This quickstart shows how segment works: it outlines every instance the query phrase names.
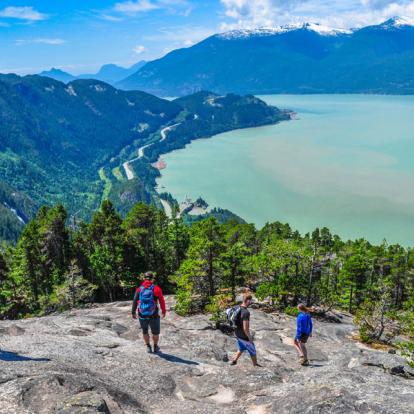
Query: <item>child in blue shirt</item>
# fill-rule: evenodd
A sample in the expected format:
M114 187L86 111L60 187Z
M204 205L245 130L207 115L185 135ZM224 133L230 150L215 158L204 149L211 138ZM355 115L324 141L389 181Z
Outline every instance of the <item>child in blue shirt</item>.
M301 303L298 306L299 313L297 317L297 325L296 334L294 340L294 344L300 356L300 364L304 366L309 366L309 361L307 355L307 350L305 345L309 338L312 334L312 320L310 315L309 310L306 306Z

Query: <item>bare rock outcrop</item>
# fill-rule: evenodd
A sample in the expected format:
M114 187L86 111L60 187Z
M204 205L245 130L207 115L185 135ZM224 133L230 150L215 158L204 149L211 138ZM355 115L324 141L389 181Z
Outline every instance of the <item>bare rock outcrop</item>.
M295 329L294 318L252 310L252 326L262 368L253 368L247 356L243 357L237 366L230 366L227 361L236 348L235 339L213 328L208 316L180 317L171 311L162 323L161 352L158 356L145 353L136 322L130 318L130 302L108 304L47 317L16 321L0 321L0 414L32 414L54 413L59 414L184 413L234 413L257 414L280 413L322 413L331 414L354 413L414 413L414 372L400 356L367 348L352 339L353 326L350 318L345 315L341 317L342 323L323 322L315 321L315 332L309 343L311 367L298 366L296 352L290 343Z

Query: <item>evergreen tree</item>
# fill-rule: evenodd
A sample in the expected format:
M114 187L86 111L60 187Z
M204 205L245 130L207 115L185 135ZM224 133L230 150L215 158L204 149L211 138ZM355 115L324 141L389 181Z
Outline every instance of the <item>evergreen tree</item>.
M81 271L75 260L72 260L69 266L68 271L65 275L65 279L64 283L56 287L54 295L56 304L58 305L59 309L65 309L72 308L85 303L92 302L97 286L93 285L84 279Z
M194 224L191 229L190 236L190 244L186 258L183 262L178 271L178 277L177 282L179 289L183 290L187 292L186 299L189 295L196 295L202 308L208 303L210 298L216 294L223 277L223 269L221 257L224 252L224 235L221 226L214 218L210 218Z
M10 270L4 253L0 249L0 314L5 308L6 303L7 305L7 299L6 286L9 279L9 272Z
M236 221L232 221L222 226L226 232L225 238L226 248L222 256L224 281L224 286L230 288L232 301L234 301L236 296L236 287L241 286L245 286L247 279L253 274L252 256L257 249L256 232L253 225L245 224L241 224Z
M96 284L101 288L100 293L103 300L114 300L120 297L122 290L122 279L125 272L124 242L125 238L122 226L122 219L115 210L111 202L107 200L102 203L101 210L95 214L89 227L89 236L91 240L89 256L89 260Z
M142 203L137 203L130 211L126 217L122 225L125 232L128 268L133 272L143 272L150 270L155 261L154 252L155 248L156 226L156 208Z
M356 243L351 254L345 259L341 273L343 286L348 295L348 311L353 313L354 307L361 304L363 300L364 291L367 285L368 276L372 266L372 258L368 251L368 246L367 241L361 240Z

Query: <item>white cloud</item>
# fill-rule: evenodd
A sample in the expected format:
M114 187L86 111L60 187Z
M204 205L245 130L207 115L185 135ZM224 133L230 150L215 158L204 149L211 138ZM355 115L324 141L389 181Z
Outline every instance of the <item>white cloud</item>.
M62 39L58 38L35 38L33 39L19 39L15 41L15 44L19 46L31 44L37 44L56 45L60 45L65 43L66 41Z
M326 25L336 27L355 27L378 23L395 16L401 16L414 17L414 0L292 0L288 1L284 0L220 0L223 7L221 30L228 30L238 28L252 28L304 22L319 22Z
M143 12L146 12L160 8L160 6L156 4L149 0L139 0L137 1L128 1L120 3L115 4L114 9L115 11L131 15Z
M141 45L138 45L133 48L133 52L137 54L141 54L145 52L146 49L145 46Z
M11 18L22 20L33 21L38 21L47 19L48 15L39 12L32 7L24 6L26 7L14 7L10 6L0 11L0 17Z
M114 22L124 21L123 20L122 18L118 16L114 16L109 14L105 14L105 13L103 14L98 14L98 17L103 20Z
M192 12L192 8L188 0L129 0L124 2L116 3L113 9L116 12L121 13L132 16L142 13L148 12L161 9L167 10L172 13L179 13L187 16Z

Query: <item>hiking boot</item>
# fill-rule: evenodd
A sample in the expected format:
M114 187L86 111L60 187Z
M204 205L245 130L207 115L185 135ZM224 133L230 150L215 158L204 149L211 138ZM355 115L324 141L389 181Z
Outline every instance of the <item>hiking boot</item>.
M302 361L301 364L303 366L309 366L310 364L308 359L303 359L303 363Z
M146 345L147 349L147 353L152 353L152 348L150 344L148 344Z
M238 361L234 360L232 361L231 361L230 365L233 366L237 364L237 362Z
M154 353L156 353L160 352L160 347L158 345L154 345Z
M299 363L299 364L303 365L303 363L305 360L306 359L302 356L300 356L298 361Z

